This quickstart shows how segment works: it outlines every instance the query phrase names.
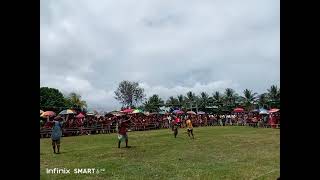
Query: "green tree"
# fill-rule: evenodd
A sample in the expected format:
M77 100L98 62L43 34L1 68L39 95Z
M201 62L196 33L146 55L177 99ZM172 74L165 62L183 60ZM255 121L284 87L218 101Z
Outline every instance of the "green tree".
M179 108L185 108L186 104L185 103L185 99L183 95L178 95L177 98L179 106Z
M212 95L214 105L217 106L218 106L219 110L222 106L223 104L223 96L219 93L221 92L216 91L215 93L214 91L213 97Z
M187 92L186 98L186 102L187 102L189 107L187 108L190 108L192 111L193 106L195 103L196 98L195 94L191 91Z
M261 108L269 108L268 103L268 98L266 93L262 93L264 94L260 94L258 97L258 106Z
M223 99L223 105L224 109L229 110L227 111L231 111L234 107L235 108L237 104L236 105L237 96L234 90L230 88L227 88L225 91L224 95L222 99Z
M74 93L76 92L71 92L67 98L66 99L66 103L67 101L68 108L74 109L83 110L86 108L87 108L87 104L86 101L82 100L81 95Z
M256 98L257 94L258 93L252 93L252 91L247 89L246 88L243 92L244 96L242 96L240 97L241 101L241 103L245 108L248 111L252 110L254 107L253 108L255 101L256 103L257 96Z
M138 82L123 81L121 82L120 82L118 87L117 90L113 93L115 93L115 99L119 101L123 106L126 106L133 107L133 105L138 106L138 104L142 102L145 98L144 89L140 87Z
M267 90L267 95L269 102L270 107L273 108L273 107L276 108L280 108L280 88L278 89L279 88L275 85L273 85L270 87L271 88Z
M146 111L153 112L160 112L160 107L164 105L164 101L157 95L155 94L151 96L144 104L144 108Z
M206 108L209 104L210 98L209 100L209 95L205 92L201 92L200 95L200 100L199 107L201 111L205 111Z
M170 96L168 100L166 102L166 106L168 107L175 108L173 107L178 107L179 105L179 100L178 99L173 97L174 96Z
M66 106L66 104L65 99L63 95L58 89L46 87L40 87L40 109L45 110L43 111L50 110L57 112L64 109Z

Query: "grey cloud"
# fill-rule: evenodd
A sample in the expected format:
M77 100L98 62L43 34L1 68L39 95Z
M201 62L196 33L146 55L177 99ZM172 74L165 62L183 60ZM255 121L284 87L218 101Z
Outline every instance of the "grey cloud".
M249 88L257 92L264 92L271 84L279 84L280 78L280 23L279 1L274 0L216 1L207 0L201 1L189 1L181 0L175 1L163 0L155 1L143 0L138 2L130 1L70 0L42 0L41 4L40 21L41 32L40 37L41 77L40 82L42 86L48 86L57 88L65 92L77 91L86 99L91 107L109 110L117 109L120 105L113 98L113 92L120 81L125 80L139 81L145 87L147 94L158 93L164 98L181 91L192 90L196 92L202 89L210 91L231 87L240 93L245 88Z

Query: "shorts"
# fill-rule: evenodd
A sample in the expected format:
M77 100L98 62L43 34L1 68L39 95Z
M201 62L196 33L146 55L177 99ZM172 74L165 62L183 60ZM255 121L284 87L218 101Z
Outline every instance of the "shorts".
M127 134L125 135L118 134L118 139L119 141L123 141L128 140L128 135Z
M187 132L192 132L193 130L193 128L189 128L188 127Z
M54 140L52 138L52 143L54 143L58 145L60 145L60 139Z

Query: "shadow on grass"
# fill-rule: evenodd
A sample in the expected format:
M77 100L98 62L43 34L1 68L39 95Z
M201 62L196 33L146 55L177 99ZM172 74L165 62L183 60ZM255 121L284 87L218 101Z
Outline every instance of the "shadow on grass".
M134 149L138 147L136 146L130 146L126 147L124 146L119 147L121 148L116 147L112 147L112 149Z

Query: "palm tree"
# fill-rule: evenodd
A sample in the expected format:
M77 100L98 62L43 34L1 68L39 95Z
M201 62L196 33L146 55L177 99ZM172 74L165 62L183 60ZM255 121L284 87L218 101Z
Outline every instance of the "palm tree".
M275 85L273 85L270 87L271 88L267 90L268 93L267 94L271 107L275 107L279 108L280 106L280 88L278 89L279 88Z
M227 107L228 110L230 110L236 106L236 100L237 96L234 90L230 88L227 88L225 91L223 98L223 104L226 108Z
M170 96L168 100L166 102L166 106L169 107L173 108L177 106L179 104L178 99L177 99L172 96Z
M268 94L269 98L275 100L279 98L280 96L280 88L278 91L278 87L275 85L273 85L269 88L271 89L266 90L268 91Z
M261 94L258 96L258 104L260 108L269 108L268 105L268 101L267 94L265 93Z
M70 93L67 99L68 105L69 103L70 108L74 108L81 109L81 110L87 107L86 101L82 100L81 101L81 96L75 93L75 92L71 92L73 93Z
M196 103L196 97L194 93L190 91L188 92L187 93L187 97L186 95L187 99L186 100L190 106L191 111L192 110L193 104Z
M223 98L221 94L219 93L221 92L216 91L213 95L214 104L219 107L222 106L223 100Z
M146 111L153 112L158 112L160 111L160 107L164 104L164 101L156 94L152 95L144 104L144 108Z
M252 93L252 91L247 89L246 88L243 92L244 96L241 96L241 102L246 109L246 110L250 111L248 110L252 110L253 106L254 102L255 104L257 93Z
M200 97L200 107L202 111L204 111L206 107L207 105L208 107L209 99L209 95L205 92L201 92Z
M178 98L179 108L184 108L185 106L185 99L183 95L178 95L177 100Z

